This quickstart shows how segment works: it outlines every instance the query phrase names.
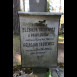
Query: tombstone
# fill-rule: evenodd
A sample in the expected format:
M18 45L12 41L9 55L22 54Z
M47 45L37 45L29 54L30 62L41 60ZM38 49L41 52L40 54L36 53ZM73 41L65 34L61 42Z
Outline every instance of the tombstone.
M30 12L46 12L47 8L47 0L29 0L29 2Z
M59 26L60 18L62 14L63 13L50 12L52 13L44 12L27 12L29 13L19 11L20 23L20 28L21 44L21 61L22 67L26 67L25 68L29 67L33 68L33 71L36 76L37 77L45 77L47 70L47 68L54 68L52 67L56 68L57 66L58 60L57 62L58 52L57 51L58 47L57 49L58 45L57 47L58 41L58 30Z

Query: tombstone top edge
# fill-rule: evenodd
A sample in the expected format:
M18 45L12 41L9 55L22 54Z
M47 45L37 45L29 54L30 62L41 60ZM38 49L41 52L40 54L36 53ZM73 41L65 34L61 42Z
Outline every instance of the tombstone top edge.
M18 14L21 15L59 15L60 16L64 14L61 12L30 12L18 11Z

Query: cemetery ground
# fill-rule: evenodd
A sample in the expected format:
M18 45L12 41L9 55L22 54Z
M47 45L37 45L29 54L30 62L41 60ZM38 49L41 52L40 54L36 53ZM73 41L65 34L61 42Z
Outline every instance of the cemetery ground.
M20 47L20 37L16 35L13 35L13 73L18 73L20 69L22 69L22 70L26 72L24 73L28 73L28 74L32 72L32 69L30 68L25 68L27 69L21 68L21 65L21 60ZM58 67L59 65L62 69L60 70L64 70L64 34L60 34L58 38ZM62 73L63 75L63 72ZM62 75L62 77L63 77L63 76Z

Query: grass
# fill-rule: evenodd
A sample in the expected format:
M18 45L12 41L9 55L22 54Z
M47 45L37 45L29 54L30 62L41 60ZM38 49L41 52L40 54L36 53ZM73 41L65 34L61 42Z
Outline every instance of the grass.
M59 43L63 42L64 44L64 36L60 35L59 35L58 39L58 43Z
M62 15L60 21L60 27L61 29L61 24L64 24L64 15Z
M16 52L13 48L13 55L17 54L16 53Z
M21 62L16 62L16 65L21 65Z
M17 54L15 53L18 52L20 51L20 37L16 35L13 35L13 55Z
M19 52L20 52L20 37L16 35L13 35L13 55L14 57L16 53ZM13 64L13 65L17 66L15 65L21 65L21 63L16 61L14 61Z

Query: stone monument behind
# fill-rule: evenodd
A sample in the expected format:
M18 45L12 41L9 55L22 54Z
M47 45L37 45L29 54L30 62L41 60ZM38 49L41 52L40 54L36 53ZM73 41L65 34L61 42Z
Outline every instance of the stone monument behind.
M46 12L47 8L47 0L29 0L29 2L30 12Z

